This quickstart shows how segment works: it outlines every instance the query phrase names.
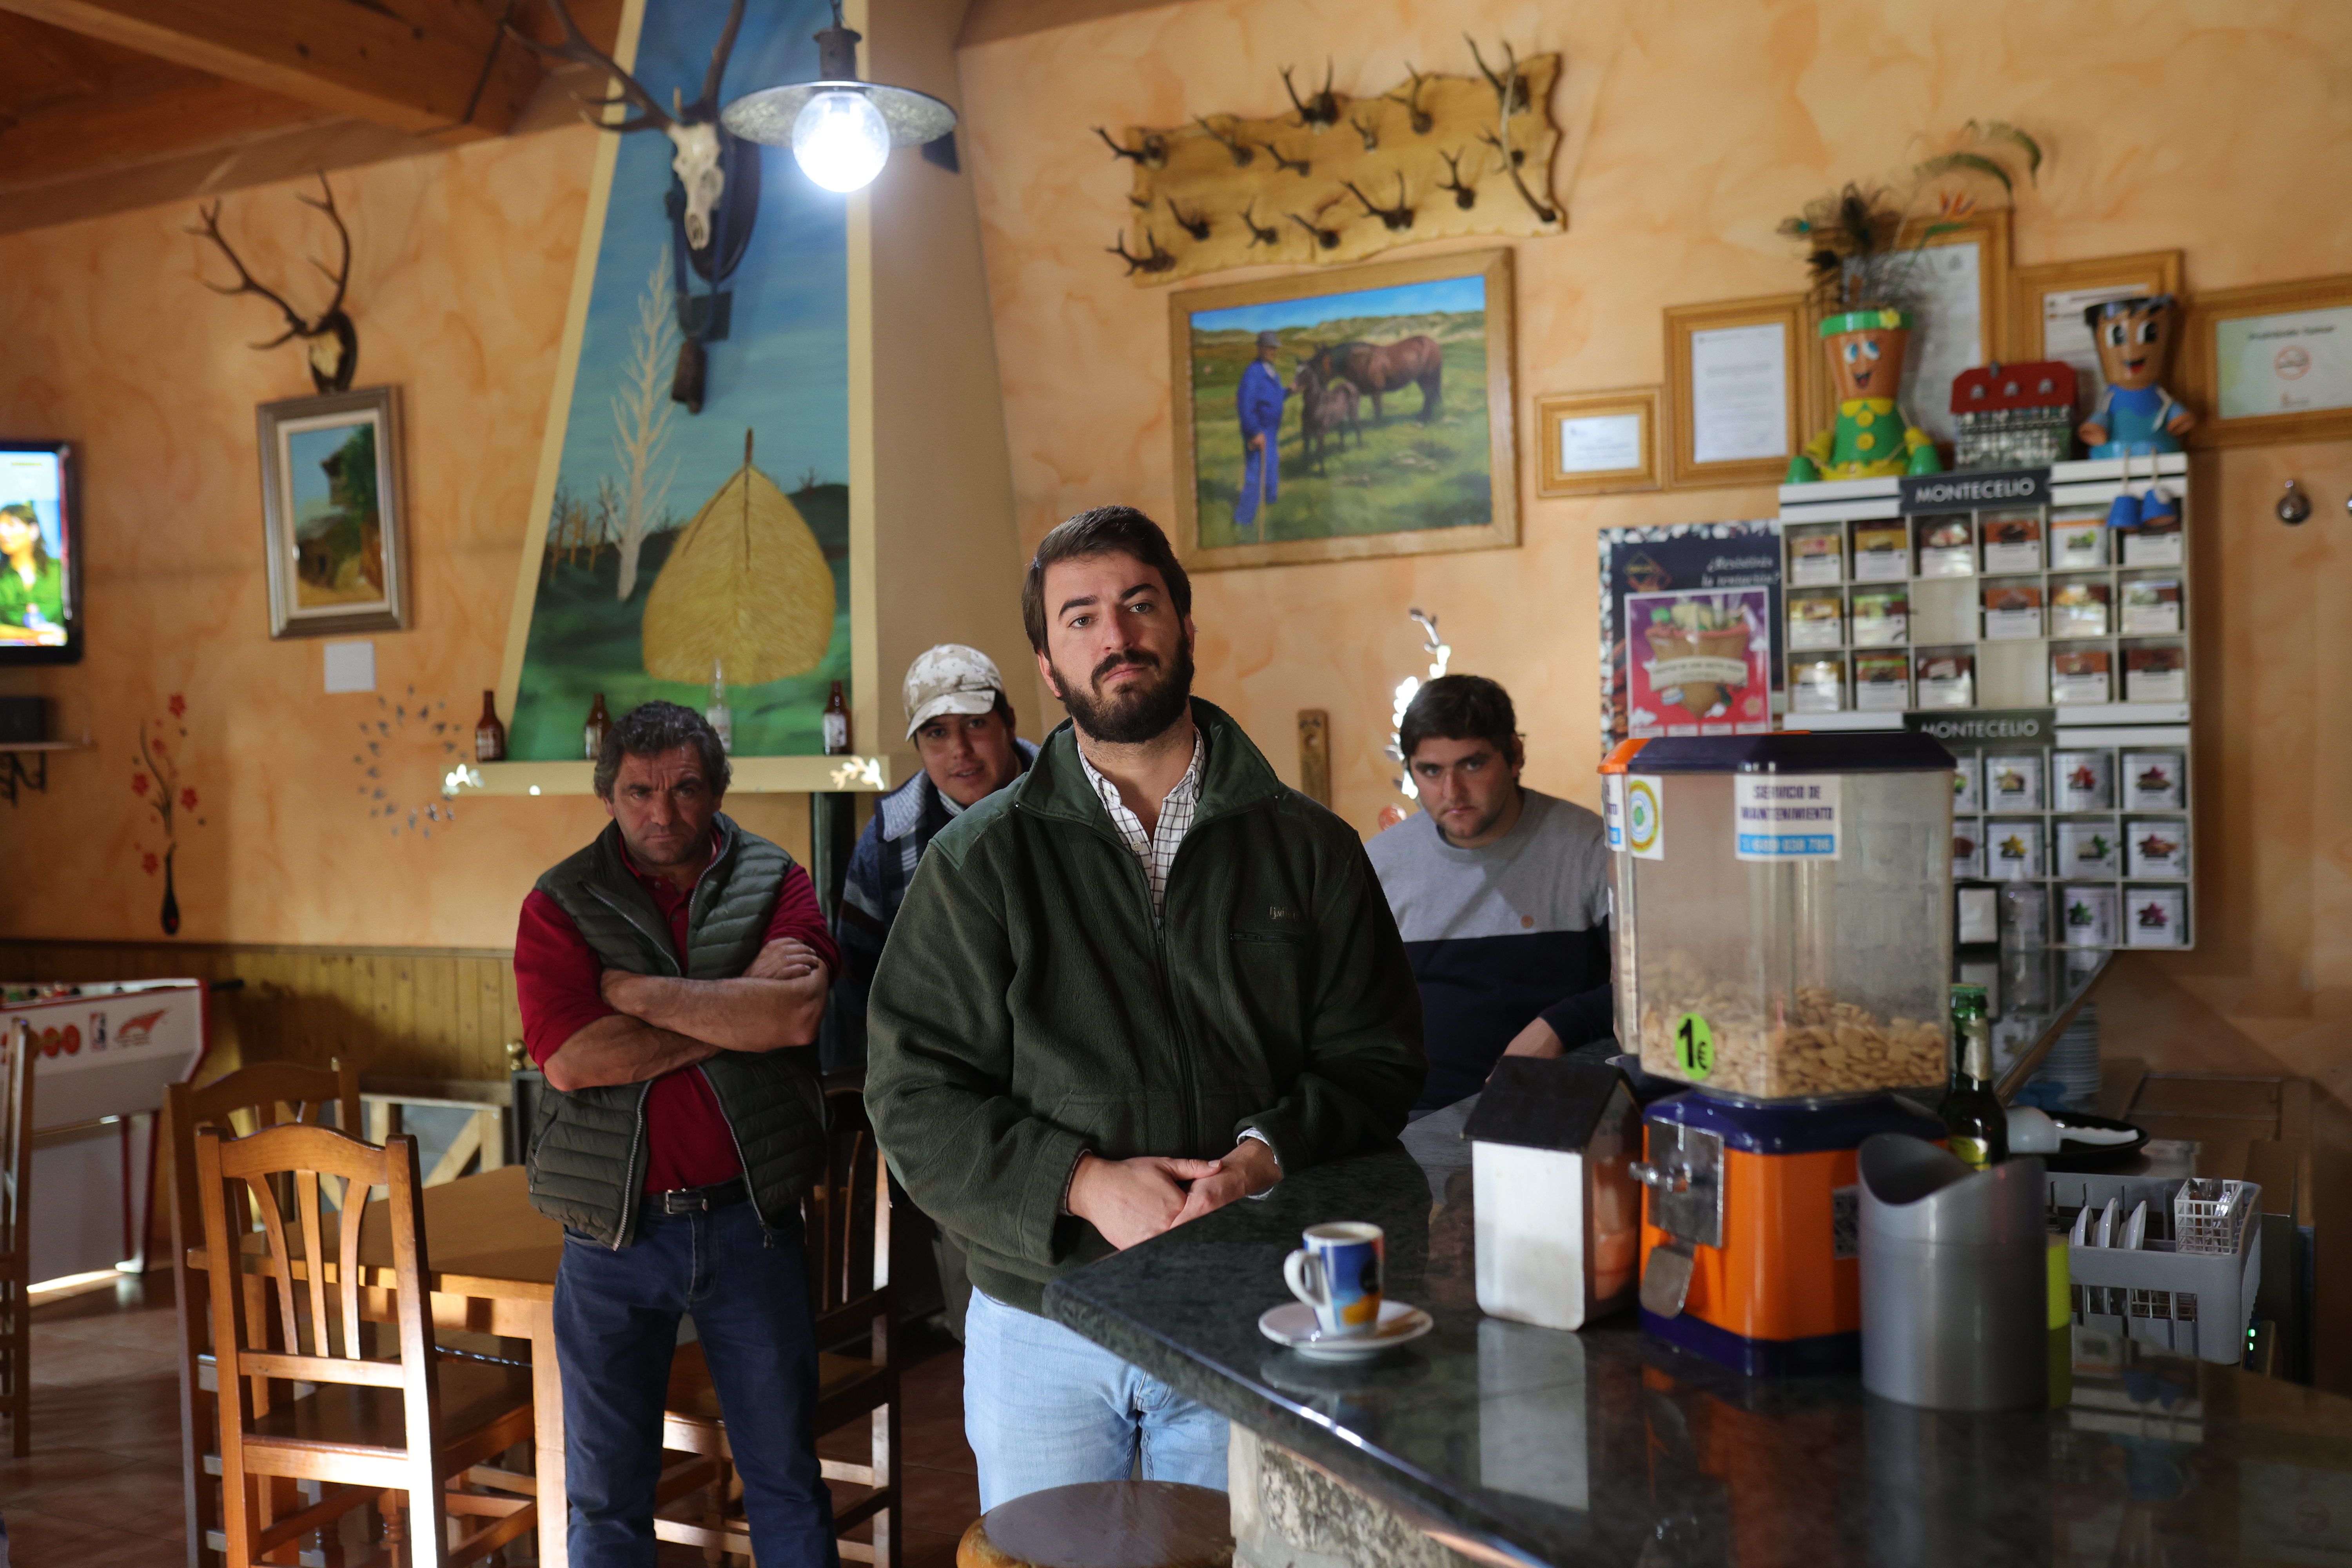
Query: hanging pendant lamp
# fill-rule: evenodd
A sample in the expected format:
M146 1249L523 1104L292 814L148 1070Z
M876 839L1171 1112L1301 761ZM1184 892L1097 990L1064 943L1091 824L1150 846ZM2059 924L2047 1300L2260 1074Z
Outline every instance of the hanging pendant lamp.
M802 170L818 185L843 194L861 189L878 175L892 147L923 144L946 134L957 124L957 112L944 101L916 90L859 80L855 52L862 36L845 26L839 0L833 0L834 25L814 36L820 48L820 79L756 90L727 105L719 118L728 131L740 139L767 145L790 145Z

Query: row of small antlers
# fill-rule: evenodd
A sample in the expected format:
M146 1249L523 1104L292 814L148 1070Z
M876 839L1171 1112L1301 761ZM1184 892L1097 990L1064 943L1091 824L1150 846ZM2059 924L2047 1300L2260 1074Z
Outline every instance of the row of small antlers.
M1386 206L1365 194L1352 180L1342 183L1370 217L1378 217L1387 229L1402 232L1412 228L1417 212L1409 200L1405 175L1398 171L1396 199ZM1146 252L1139 257L1126 250L1124 236L1108 251L1128 263L1128 274L1161 272L1172 268L1177 258L1160 246L1154 233L1146 227ZM1435 188L1452 193L1454 205L1466 212L1476 203L1475 174L1465 183L1460 163L1470 150L1465 148L1453 153L1440 153L1449 174ZM1171 219L1197 243L1208 240L1214 224L1205 209L1188 212L1171 196L1162 198ZM1321 221L1328 205L1312 216L1291 213L1281 215L1307 231L1320 248L1337 248L1342 233ZM1514 148L1500 163L1512 174L1515 187L1543 224L1556 222L1557 211L1537 200L1514 167L1524 156ZM1282 230L1255 221L1254 195L1238 216L1250 233L1249 246L1277 246ZM1130 198L1140 212L1150 212L1152 203ZM1482 132L1482 141L1501 149L1497 139Z
M1475 39L1465 34L1478 68L1496 95L1503 121L1530 108L1529 87L1511 45L1505 41L1503 70L1489 68ZM1326 80L1321 89L1302 99L1292 79L1292 67L1279 68L1283 82L1300 126L1318 133L1338 124L1347 98L1333 91L1333 65L1327 58ZM1269 142L1244 141L1231 130L1220 131L1204 117L1194 116L1196 125L1228 150L1236 167L1248 167L1259 149L1267 153L1281 167L1305 175L1310 171L1307 160L1288 158ZM1411 129L1416 136L1428 136L1434 120L1420 104L1421 92L1431 78L1407 62L1410 86L1382 95L1384 100L1402 102L1407 107ZM1167 149L1164 135L1146 132L1136 148L1124 147L1098 125L1093 129L1116 158L1154 168L1164 166ZM1349 121L1369 153L1379 146L1378 124L1349 115Z

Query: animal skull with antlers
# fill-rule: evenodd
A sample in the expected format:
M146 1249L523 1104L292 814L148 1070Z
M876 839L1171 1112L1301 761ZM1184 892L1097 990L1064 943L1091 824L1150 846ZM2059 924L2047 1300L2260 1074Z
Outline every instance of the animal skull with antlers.
M615 90L612 97L579 100L589 121L616 134L658 129L673 144L671 165L677 183L667 202L681 244L677 291L682 337L671 396L696 413L701 408L707 363L705 342L726 337L726 317L716 288L733 272L748 244L757 215L760 180L759 152L727 132L719 121L720 85L746 10L745 0L732 0L696 99L687 102L674 88L667 110L653 91L586 38L563 0L545 0L564 36L560 45L541 45L508 23L508 33L542 56L589 67L608 78ZM713 287L713 295L695 298L687 287L686 266ZM615 121L606 117L615 108L633 111Z
M323 173L320 174L323 200L297 193L297 200L327 215L341 238L341 265L331 271L313 258L310 263L333 282L335 291L326 309L314 318L306 318L282 297L256 280L219 230L220 204L217 200L199 211L201 226L186 232L211 239L236 268L239 280L236 285L205 284L217 293L231 296L252 293L268 300L283 313L288 330L269 341L249 345L257 350L272 349L298 337L305 341L310 373L317 391L322 395L348 391L354 376L358 349L355 326L342 308L352 262L351 236L335 205L331 189Z

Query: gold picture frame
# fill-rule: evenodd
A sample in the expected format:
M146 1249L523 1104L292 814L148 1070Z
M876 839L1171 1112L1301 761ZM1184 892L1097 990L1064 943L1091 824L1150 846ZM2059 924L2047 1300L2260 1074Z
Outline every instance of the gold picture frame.
M1177 551L1189 571L1199 571L1509 547L1519 543L1512 252L1491 248L1322 270L1176 292L1169 297ZM1240 378L1259 353L1251 342L1261 330L1281 338L1273 369L1285 392L1273 442L1275 463L1253 465L1236 410ZM1356 390L1357 418L1307 429L1297 372L1311 362L1338 367L1341 349L1402 350L1417 341L1423 347L1377 363L1352 358L1329 381ZM1474 474L1484 478L1485 519L1429 526L1365 527L1389 517L1408 525L1432 510L1455 504ZM1479 394L1483 439L1465 416L1471 409L1456 391L1467 371ZM1475 297L1482 318L1476 329L1444 320ZM1422 369L1374 393L1388 370ZM1351 482L1343 492L1328 480L1334 464ZM1401 336L1383 342L1379 321L1394 320ZM1256 474L1255 505L1244 493Z
M2221 289L2188 301L2176 369L2185 397L2199 421L2187 435L2188 445L2201 448L2352 437L2352 401L2270 414L2229 413L2233 353L2242 376L2249 363L2268 355L2269 380L2282 397L2297 379L2317 388L2333 380L2339 396L2352 384L2352 274ZM2239 342L2221 342L2241 322L2248 323ZM2313 342L2347 345L2332 353L2314 353ZM2291 356L2299 356L2301 369L2286 374ZM2324 380L2307 380L2315 369ZM2252 388L2239 395L2251 401Z
M1667 308L1664 312L1668 431L1666 481L1671 489L1780 483L1792 458L1800 449L1810 366L1807 303L1801 294ZM1774 326L1781 331L1781 449L1778 453L1719 458L1704 458L1701 447L1721 438L1733 447L1769 444L1766 440L1744 441L1723 436L1725 416L1715 407L1701 409L1695 355L1707 346L1701 335ZM1750 433L1761 438L1769 416L1747 410Z
M257 408L270 635L275 639L406 629L410 620L400 397L396 387L387 385L271 402Z
M1538 495L1550 498L1652 490L1662 488L1659 430L1664 393L1660 385L1609 391L1549 395L1537 398L1536 426L1539 446ZM1637 421L1636 461L1626 466L1569 468L1567 425L1576 422L1620 421L1629 416ZM1612 445L1622 439L1622 427L1604 433Z
M2012 362L2042 361L2053 357L2047 337L2047 301L2053 295L2074 295L2127 289L2139 293L2180 295L2182 289L2182 254L2174 249L2122 256L2041 264L2011 268L2010 325L2004 357Z

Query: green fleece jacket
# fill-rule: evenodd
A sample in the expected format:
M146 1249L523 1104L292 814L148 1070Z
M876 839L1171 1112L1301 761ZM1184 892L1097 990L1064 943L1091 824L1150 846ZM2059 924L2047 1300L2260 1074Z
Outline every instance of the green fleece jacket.
M912 1200L962 1244L977 1288L1015 1307L1037 1312L1048 1280L1112 1250L1092 1226L1059 1211L1077 1156L1222 1158L1247 1128L1266 1137L1286 1174L1393 1139L1418 1095L1425 1072L1418 989L1386 901L1356 833L1337 816L1283 784L1232 718L1195 700L1206 752L1197 813L1167 876L1163 916L1155 919L1147 878L1086 778L1069 723L1055 730L1024 778L963 813L933 840L895 922L872 985L866 1100L882 1150Z

